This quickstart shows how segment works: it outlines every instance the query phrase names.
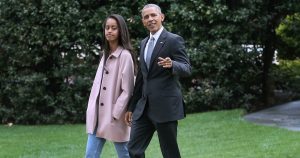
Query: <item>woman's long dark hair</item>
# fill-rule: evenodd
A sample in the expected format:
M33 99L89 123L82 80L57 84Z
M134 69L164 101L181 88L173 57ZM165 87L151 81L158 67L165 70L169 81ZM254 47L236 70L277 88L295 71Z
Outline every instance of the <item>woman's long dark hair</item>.
M110 14L105 20L103 24L103 36L105 40L104 41L104 50L105 56L108 56L110 51L110 48L108 42L105 37L105 27L107 20L111 18L116 20L117 22L119 34L118 40L118 44L129 51L132 57L134 65L134 71L136 75L137 69L137 61L136 56L134 52L133 48L131 44L130 37L127 25L124 19L121 15L115 14Z

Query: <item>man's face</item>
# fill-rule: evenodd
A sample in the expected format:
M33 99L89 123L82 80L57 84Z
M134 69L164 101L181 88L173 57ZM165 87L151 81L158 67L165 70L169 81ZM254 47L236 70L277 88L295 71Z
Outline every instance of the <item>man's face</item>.
M157 32L161 27L162 26L162 22L164 19L164 15L158 11L155 7L150 7L142 10L142 21L144 26L153 34Z

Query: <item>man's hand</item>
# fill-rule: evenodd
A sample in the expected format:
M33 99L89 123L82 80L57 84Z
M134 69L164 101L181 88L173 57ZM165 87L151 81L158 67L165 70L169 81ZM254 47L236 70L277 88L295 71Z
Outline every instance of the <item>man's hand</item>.
M129 126L131 126L132 120L132 112L128 111L125 113L125 123Z
M164 68L172 68L173 64L172 66L172 60L168 57L164 58L160 57L158 57L159 61L158 60L158 65L163 67Z

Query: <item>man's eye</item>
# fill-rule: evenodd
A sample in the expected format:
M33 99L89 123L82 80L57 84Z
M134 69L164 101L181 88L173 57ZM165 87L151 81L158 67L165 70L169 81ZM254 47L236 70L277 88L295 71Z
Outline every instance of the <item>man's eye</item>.
M157 16L157 14L151 14L151 17L153 17Z

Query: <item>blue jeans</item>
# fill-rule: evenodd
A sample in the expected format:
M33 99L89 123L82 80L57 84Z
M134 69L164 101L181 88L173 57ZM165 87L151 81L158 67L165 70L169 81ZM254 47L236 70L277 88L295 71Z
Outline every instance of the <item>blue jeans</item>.
M88 134L88 137L86 149L86 153L85 157L88 158L99 158L101 154L103 147L106 141L106 139L97 137L96 136L95 132L94 134ZM127 142L113 142L119 158L130 158L129 155L127 147Z

